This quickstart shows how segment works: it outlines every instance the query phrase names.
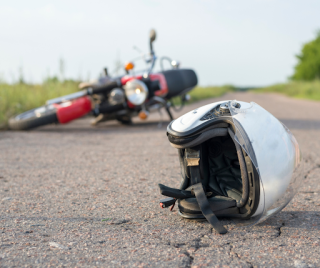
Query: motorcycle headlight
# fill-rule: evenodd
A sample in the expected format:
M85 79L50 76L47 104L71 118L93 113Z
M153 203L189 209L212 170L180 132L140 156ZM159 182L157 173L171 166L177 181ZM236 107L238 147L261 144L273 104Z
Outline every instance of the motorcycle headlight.
M132 80L128 81L124 87L127 98L129 101L130 102L135 105L141 105L146 99L148 95L148 89L147 87L142 81L134 79L135 80Z

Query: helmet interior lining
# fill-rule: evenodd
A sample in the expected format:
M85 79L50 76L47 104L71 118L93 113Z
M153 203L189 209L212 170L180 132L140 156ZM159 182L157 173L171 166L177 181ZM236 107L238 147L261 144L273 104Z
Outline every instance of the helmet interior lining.
M241 217L241 211L244 206L248 207L249 185L244 152L236 141L232 130L228 124L229 127L211 128L197 136L193 140L181 145L171 143L172 146L178 148L183 180L181 181L180 189L187 190L191 189L190 181L190 174L188 167L184 161L184 148L189 148L200 147L201 156L200 157L200 171L203 185L207 193L211 194L208 199L213 211L217 211L217 216L224 217ZM192 211L199 214L200 210L196 198L186 198L188 199L179 200L178 205L181 213L189 215ZM243 212L247 212L246 208Z

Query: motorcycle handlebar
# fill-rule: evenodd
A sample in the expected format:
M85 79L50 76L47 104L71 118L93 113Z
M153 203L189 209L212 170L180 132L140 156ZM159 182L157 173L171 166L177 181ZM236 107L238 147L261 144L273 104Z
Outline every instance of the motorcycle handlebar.
M105 85L99 87L93 88L89 88L87 91L89 96L90 95L97 94L106 93L117 87L119 87L119 85L117 81L112 81Z
M153 55L154 55L153 46L152 41L150 41L150 54Z

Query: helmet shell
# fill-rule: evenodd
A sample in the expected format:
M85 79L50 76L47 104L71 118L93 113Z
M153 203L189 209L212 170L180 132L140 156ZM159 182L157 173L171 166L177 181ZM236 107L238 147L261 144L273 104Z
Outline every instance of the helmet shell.
M297 190L303 178L303 164L298 143L288 128L284 125L270 113L256 103L250 103L239 101L226 100L206 105L189 112L170 123L167 130L170 135L177 137L191 137L200 133L218 123L225 122L233 126L235 134L236 140L242 148L249 156L259 175L260 189L260 198L258 208L252 217L255 218L255 223L260 222L282 209L290 202ZM229 113L217 113L218 109L227 108L221 106L229 106Z

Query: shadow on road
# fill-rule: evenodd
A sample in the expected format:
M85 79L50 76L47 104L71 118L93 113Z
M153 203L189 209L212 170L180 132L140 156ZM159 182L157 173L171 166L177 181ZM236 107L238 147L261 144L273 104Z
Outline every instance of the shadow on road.
M286 227L293 228L320 230L320 225L318 224L320 217L320 211L281 211L280 213L257 225L260 226L271 226L277 228L280 226ZM47 221L52 222L99 222L107 224L113 224L111 219L107 219L105 223L102 218L92 217L88 216L88 217L33 217L22 216L18 217L9 217L1 216L0 220L8 220L8 218L13 219L20 221L30 221L31 226L33 222L42 223ZM224 218L219 220L221 220L223 224L233 224L233 220L229 218ZM184 219L189 223L195 220ZM207 221L204 218L203 220L197 220L205 222Z
M62 133L72 133L77 132L86 133L111 133L115 132L119 133L119 132L123 133L144 132L159 132L157 131L165 132L168 124L171 122L169 121L163 121L161 122L157 121L135 122L130 125L124 125L117 122L110 122L102 123L97 126L91 126L89 120L84 119L74 123L63 125L52 125L36 128L38 129L31 130L31 132L39 132Z
M77 121L70 124L62 125L52 125L41 127L31 131L41 132L60 133L75 133L73 132L82 133L90 133L94 132L99 133L108 133L119 132L123 133L152 132L165 132L168 124L171 122L168 120L160 122L158 121L147 121L143 122L139 121L134 123L130 125L124 125L119 123L115 121L102 123L97 126L91 126L89 119L83 119ZM305 130L320 130L320 120L311 120L293 119L279 118L280 121L290 129Z

